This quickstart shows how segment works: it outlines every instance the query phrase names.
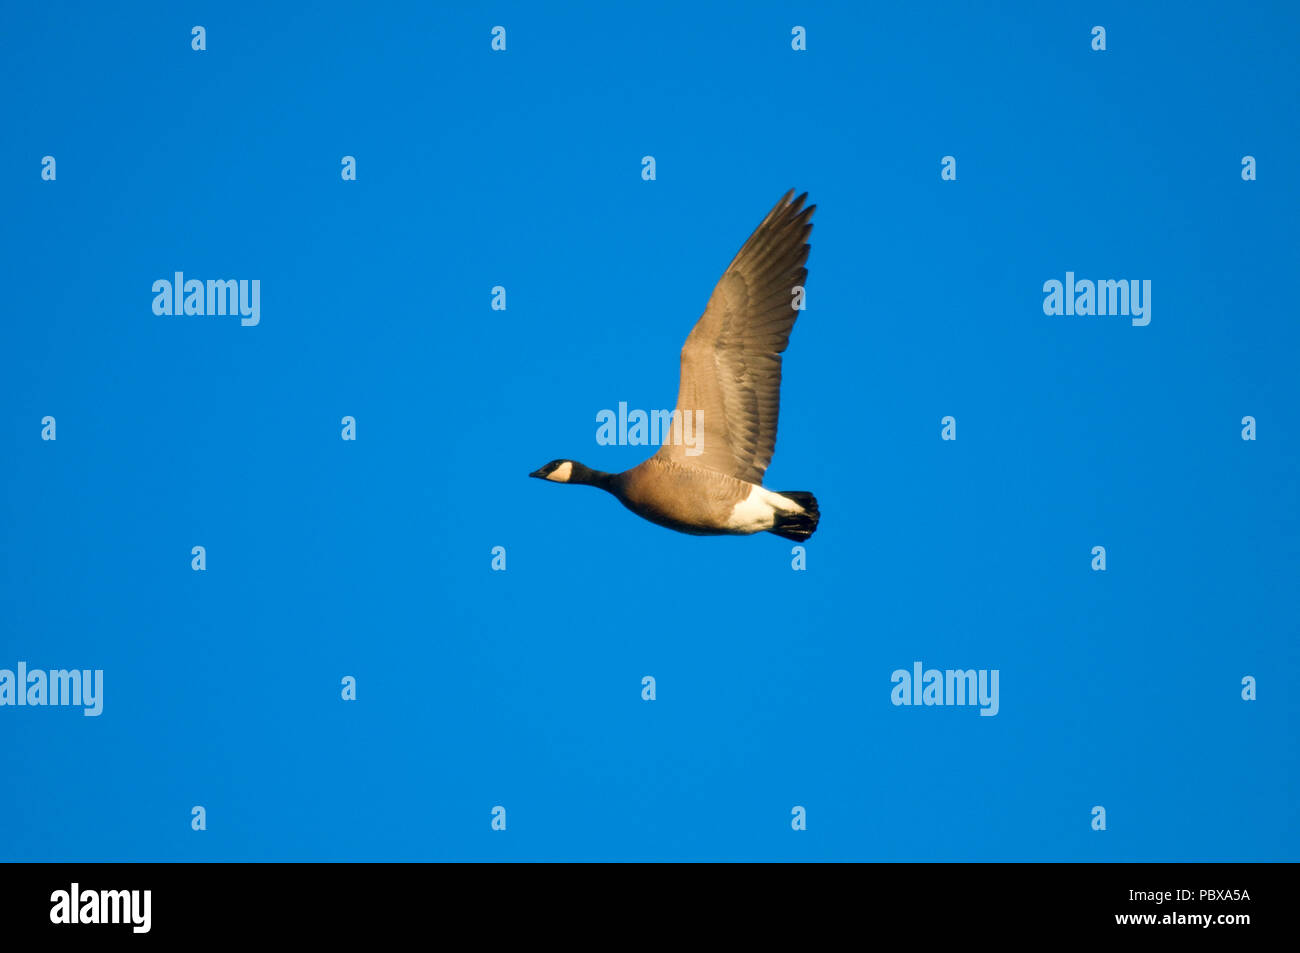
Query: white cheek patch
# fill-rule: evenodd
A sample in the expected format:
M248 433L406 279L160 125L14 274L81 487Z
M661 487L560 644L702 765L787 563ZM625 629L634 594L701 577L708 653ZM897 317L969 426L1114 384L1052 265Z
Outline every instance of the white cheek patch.
M570 461L565 461L544 478L550 481L565 483L569 482L572 474L573 466Z

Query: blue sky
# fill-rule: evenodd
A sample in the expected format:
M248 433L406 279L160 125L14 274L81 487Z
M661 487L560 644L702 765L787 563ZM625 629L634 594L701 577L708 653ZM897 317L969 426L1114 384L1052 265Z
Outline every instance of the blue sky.
M941 5L621 4L380 5L139 4L126 11L51 4L8 8L0 35L0 176L8 297L0 359L0 667L104 669L104 712L2 706L4 860L460 859L1297 860L1298 480L1295 303L1296 7L1093 3ZM779 443L765 485L816 492L824 517L799 573L778 537L688 538L643 522L597 491L530 482L525 474L557 456L613 471L637 464L647 448L596 445L598 410L673 406L680 347L730 256L789 187L817 202L807 301L786 354ZM1150 279L1152 322L1043 314L1043 282L1065 276ZM153 314L152 282L173 275L261 280L261 321ZM1000 711L891 705L892 671L928 667L999 670ZM792 26L807 27L807 51L790 50ZM1107 571L1089 569L1093 546L1107 547ZM342 156L357 157L357 181L340 179ZM340 700L342 676L357 678L357 701ZM207 808L207 831L190 830L192 806ZM494 805L508 809L507 831L489 829ZM496 24L507 27L506 53L488 47ZM942 156L956 157L957 181L940 180ZM357 441L340 440L342 416L356 417ZM956 417L958 440L940 441L943 416ZM1257 418L1258 440L1240 439L1242 416ZM1093 25L1107 28L1107 50L1089 48ZM807 808L807 831L791 830L792 806ZM206 547L207 570L190 570L192 546ZM1258 180L1241 180L1244 155L1257 157ZM491 571L492 547L506 547L507 571ZM207 50L190 49L193 25L207 28Z

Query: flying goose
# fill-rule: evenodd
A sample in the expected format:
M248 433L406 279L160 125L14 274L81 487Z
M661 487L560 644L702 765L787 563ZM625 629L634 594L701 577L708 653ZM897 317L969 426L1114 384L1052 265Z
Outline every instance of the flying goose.
M813 493L801 491L771 491L760 485L775 449L783 352L798 314L793 290L804 285L814 204L803 208L807 192L791 201L792 189L774 206L738 252L715 287L706 308L682 347L679 395L673 418L675 434L680 435L681 420L690 412L697 430L695 446L667 437L658 452L634 468L618 473L601 472L569 459L556 459L528 475L553 482L596 486L616 496L624 506L651 522L685 533L697 535L746 535L766 531L791 540L806 540L818 527L819 509Z

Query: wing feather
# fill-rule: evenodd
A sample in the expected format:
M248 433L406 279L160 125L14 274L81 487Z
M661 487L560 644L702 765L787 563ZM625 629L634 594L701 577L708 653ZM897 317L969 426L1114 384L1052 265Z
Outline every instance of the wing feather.
M692 418L699 443L697 454L680 442L666 442L659 453L672 459L721 472L760 485L775 448L779 410L782 356L798 313L793 306L793 289L806 282L813 204L805 208L806 192L793 200L793 189L774 206L732 260L715 287L705 311L686 340L681 353L681 374L677 410L702 415Z

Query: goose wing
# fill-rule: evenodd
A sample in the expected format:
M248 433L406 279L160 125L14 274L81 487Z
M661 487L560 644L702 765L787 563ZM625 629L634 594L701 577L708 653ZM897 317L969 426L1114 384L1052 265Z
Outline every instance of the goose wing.
M686 434L695 436L695 448L685 446L682 441L666 441L658 454L676 462L707 468L759 485L774 453L778 419L783 352L798 313L794 308L793 289L806 283L813 204L803 208L807 192L794 199L792 189L775 205L738 252L717 283L705 311L689 335L681 351L681 372L677 411L693 414Z

